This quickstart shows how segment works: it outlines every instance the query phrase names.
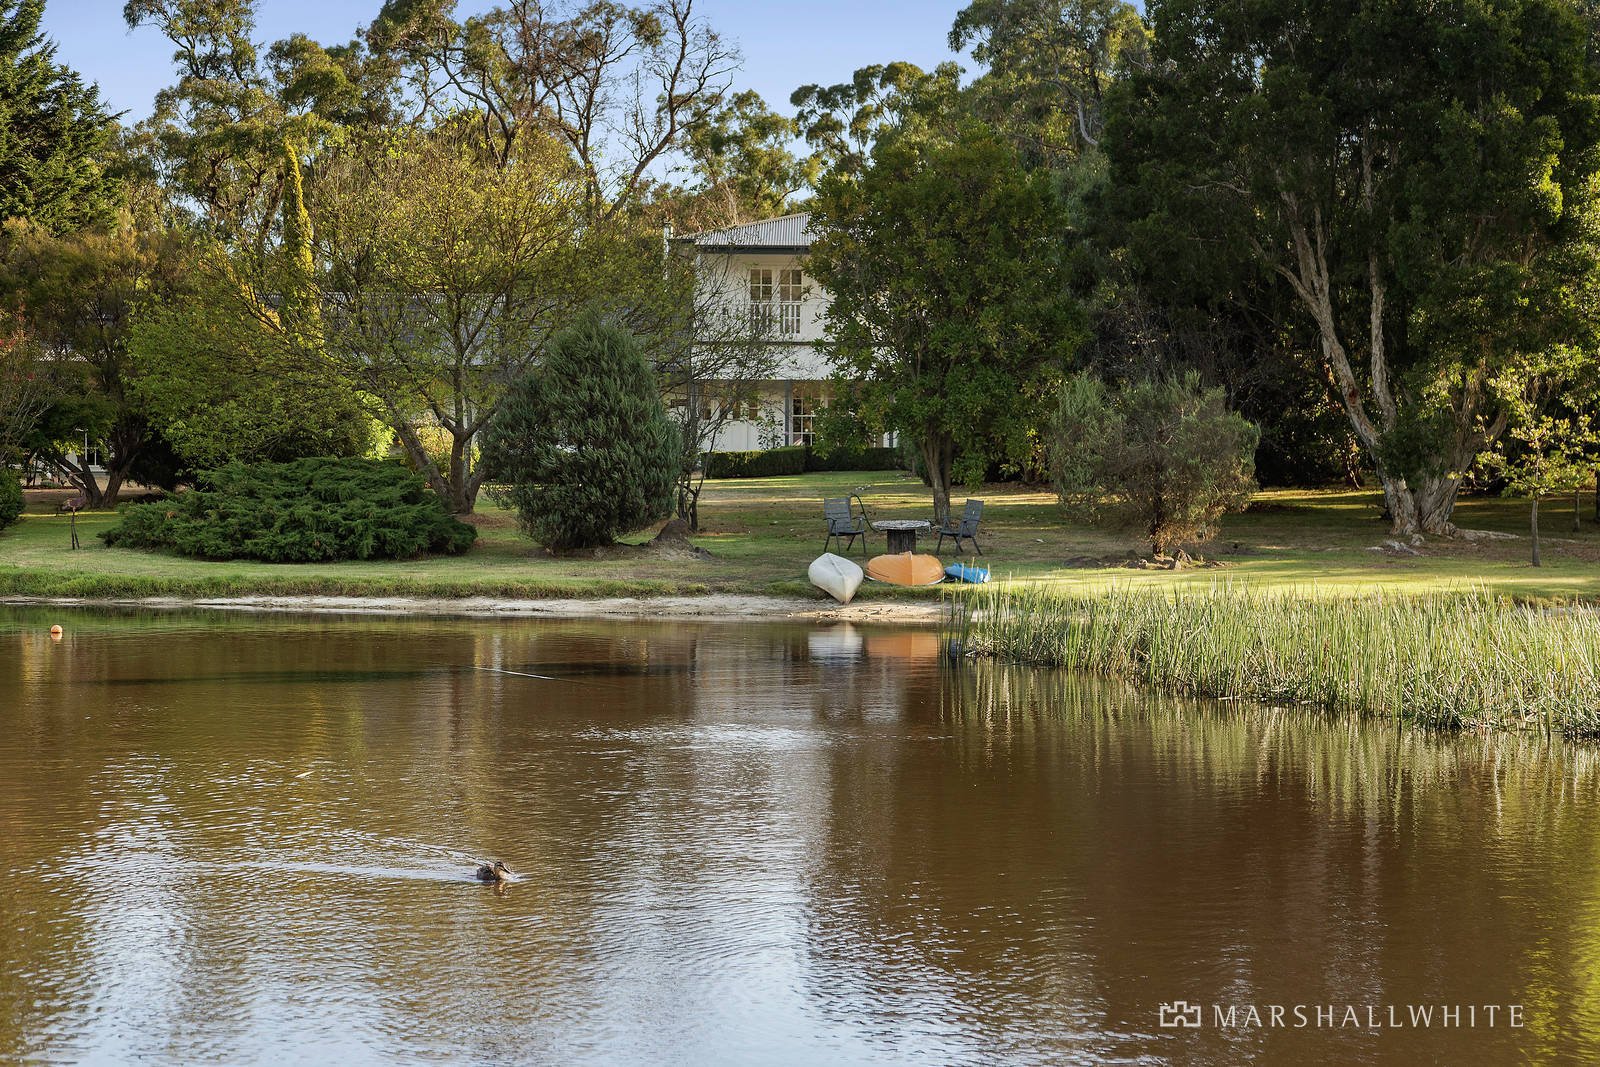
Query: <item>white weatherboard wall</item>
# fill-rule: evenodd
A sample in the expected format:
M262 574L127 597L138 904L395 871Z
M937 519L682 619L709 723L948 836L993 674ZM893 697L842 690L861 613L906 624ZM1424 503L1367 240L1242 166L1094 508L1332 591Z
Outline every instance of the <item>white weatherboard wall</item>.
M811 414L827 396L826 382L831 369L821 349L828 299L827 291L805 272L805 252L810 243L809 216L803 213L698 234L679 241L694 252L705 301L740 322L753 313L772 316L765 343L773 346L776 378L760 387L754 417L728 420L715 446L719 451L753 450L803 442L809 434ZM799 301L785 301L782 283L783 271L801 271ZM752 293L752 270L771 271L771 300L760 300L765 286Z

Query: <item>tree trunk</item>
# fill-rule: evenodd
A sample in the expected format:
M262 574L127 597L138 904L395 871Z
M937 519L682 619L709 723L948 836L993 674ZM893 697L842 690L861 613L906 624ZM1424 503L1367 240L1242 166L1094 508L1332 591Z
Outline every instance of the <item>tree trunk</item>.
M80 455L78 464L69 463L64 452L52 452L48 460L82 496L85 510L102 510L102 490L93 472L87 455Z
M125 466L120 465L107 471L107 482L102 493L101 507L115 508L117 503L121 487L125 478Z
M392 417L391 422L412 462L444 504L447 511L453 514L472 514L481 479L472 475L466 457L472 436L458 437L453 430L449 471L442 471L430 455L414 428L404 419Z
M112 429L107 442L111 458L106 468L107 481L101 496L101 506L115 508L122 485L145 445L145 433L134 426L123 423Z
M1539 495L1534 493L1531 503L1531 545L1532 549L1531 562L1533 567L1542 567L1540 547L1539 512Z
M1575 488L1573 502L1574 507L1573 514L1573 532L1577 533L1581 531L1581 518L1582 496L1581 488Z
M447 479L430 456L415 429L409 422L394 415L391 409L391 423L414 466L431 488L449 508L451 499L450 487Z
M474 509L476 492L470 476L468 457L471 439L452 433L449 482L450 495L449 510L456 515L471 514Z
M1165 513L1164 500L1158 492L1154 502L1151 520L1147 530L1153 557L1163 556L1165 547L1163 531L1165 524Z
M1389 475L1380 468L1379 473L1392 522L1392 532L1397 535L1426 534L1440 536L1454 536L1458 530L1450 520L1461 483L1459 479L1442 476L1425 478L1413 487L1405 478Z
M1327 259L1327 249L1333 246L1331 224L1316 205L1305 205L1292 190L1279 193L1289 227L1293 257L1287 262L1258 245L1257 252L1290 284L1316 323L1322 352L1336 391L1362 448L1376 462L1396 535L1430 534L1452 536L1457 532L1450 520L1460 481L1446 476L1429 476L1413 486L1405 478L1382 469L1382 439L1398 425L1400 400L1393 388L1386 345L1387 285L1377 248L1369 252L1367 268L1367 321L1364 326L1368 355L1371 410L1339 326L1334 273ZM1464 397L1455 413L1456 442L1439 457L1445 470L1464 470L1478 452L1493 444L1504 428L1503 414L1486 429L1477 426L1481 405ZM1364 136L1360 146L1362 165L1362 198L1370 206L1374 201L1374 155Z
M922 452L929 484L932 491L936 525L943 525L949 521L951 471L953 464L954 445L947 435L931 432L923 441Z

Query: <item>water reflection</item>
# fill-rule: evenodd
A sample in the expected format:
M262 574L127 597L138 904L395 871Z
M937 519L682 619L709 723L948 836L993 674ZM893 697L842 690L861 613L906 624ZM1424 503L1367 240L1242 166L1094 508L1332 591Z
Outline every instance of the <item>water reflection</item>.
M17 611L0 616L0 930L0 1059L472 1058L572 1062L1016 1062L1180 1059L1193 1062L1593 1059L1600 1055L1600 754L1535 737L1436 737L1277 712L1172 701L1050 673L944 666L935 635L855 628L353 620ZM1163 1030L1157 1005L1180 998L1207 1004L1525 1004L1524 1030ZM479 858L504 858L519 876L503 896L470 880Z

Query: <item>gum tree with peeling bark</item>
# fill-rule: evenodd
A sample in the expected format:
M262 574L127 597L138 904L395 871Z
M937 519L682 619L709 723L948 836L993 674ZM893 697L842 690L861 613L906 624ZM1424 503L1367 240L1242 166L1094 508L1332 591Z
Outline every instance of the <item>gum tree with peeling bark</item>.
M1449 534L1461 474L1505 433L1510 417L1495 383L1539 352L1579 342L1589 327L1597 274L1596 175L1600 160L1595 66L1587 54L1589 27L1569 0L1503 0L1441 7L1410 0L1376 6L1345 0L1167 0L1151 4L1151 62L1113 90L1105 147L1139 227L1167 227L1186 234L1215 258L1254 256L1294 294L1345 413L1380 477L1395 533Z

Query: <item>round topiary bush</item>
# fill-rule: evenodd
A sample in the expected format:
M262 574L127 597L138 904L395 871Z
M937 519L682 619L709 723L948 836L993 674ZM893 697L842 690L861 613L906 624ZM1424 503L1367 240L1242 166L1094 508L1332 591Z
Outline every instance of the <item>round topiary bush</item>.
M20 483L11 471L0 467L0 530L16 521L24 509L24 499Z
M442 503L419 476L394 463L373 460L315 458L282 463L235 463L201 474L195 489L166 500L123 507L121 523L99 535L111 546L166 549L185 555L214 560L251 559L273 562L310 562L409 558L426 553L457 554L472 546L477 530L446 513Z
M554 339L544 361L513 385L488 431L485 454L491 475L508 486L495 495L517 511L522 528L540 543L558 550L611 544L618 535L642 528L670 514L680 457L679 432L663 407L652 371L632 335L592 312Z

